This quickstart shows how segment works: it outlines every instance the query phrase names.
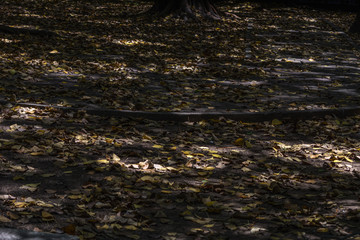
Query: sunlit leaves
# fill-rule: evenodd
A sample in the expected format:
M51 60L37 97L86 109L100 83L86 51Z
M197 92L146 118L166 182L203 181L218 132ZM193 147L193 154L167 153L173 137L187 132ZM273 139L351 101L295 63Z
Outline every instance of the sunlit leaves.
M162 149L164 147L161 145L154 145L151 147L158 149Z
M30 183L32 184L27 184L20 187L20 189L25 189L31 192L35 192L40 184L41 183Z
M170 226L173 221L185 221L193 224L186 234L204 234L221 229L225 231L236 232L244 229L237 219L271 219L291 227L290 222L300 225L313 226L315 232L323 235L328 227L318 225L322 218L311 218L313 211L305 206L309 200L328 198L335 202L341 197L349 195L340 188L349 185L340 173L345 169L357 169L351 165L357 162L357 151L360 147L356 142L350 139L345 140L325 130L349 132L357 122L356 118L344 120L353 124L345 124L335 119L325 119L318 121L299 121L295 132L292 121L276 125L271 122L259 123L247 123L231 121L225 119L206 122L180 124L181 131L166 130L166 136L160 128L166 128L163 123L130 121L119 119L106 126L102 126L104 119L94 123L94 128L85 125L87 135L83 129L69 129L65 126L61 132L45 129L31 139L31 144L40 146L20 153L27 155L44 149L42 141L46 138L46 143L52 146L57 157L55 172L47 172L40 168L32 169L22 164L5 165L18 177L14 182L19 184L26 193L43 191L53 199L72 203L71 208L76 219L91 218L97 229L88 228L88 223L81 220L75 224L65 225L64 232L91 237L106 231L136 239L146 231L159 231L148 222L155 222L161 226ZM24 221L24 210L29 218L40 218L42 222L55 223L69 207L50 201L40 201L34 198L6 203L14 210L21 209L21 214L11 210L5 217L13 222ZM91 180L65 190L48 188L45 182L30 181L32 176L52 181L74 177L73 182L78 182L79 177L75 174L80 171ZM308 142L291 142L298 138L304 130L320 139L337 139L331 143ZM19 125L12 127L14 136L12 146L20 145L29 148L18 136L32 130L29 126L26 131ZM332 169L339 174L314 176L307 168L313 165L325 169ZM246 230L255 234L268 231L265 226L247 226ZM280 216L275 218L271 213L266 213L264 206L276 209ZM119 122L122 124L121 131L114 134L114 130ZM228 213L232 220L218 221ZM326 184L329 180L338 186L329 188ZM91 154L84 155L83 149L91 150ZM121 146L114 146L113 142L121 142ZM301 221L291 216L302 216ZM38 208L36 212L31 212L34 206ZM298 166L306 169L299 172ZM157 132L148 130L155 127ZM17 151L22 148L7 149ZM267 153L259 155L260 150Z
M277 119L273 119L271 123L272 123L272 125L276 126L277 125L281 125L282 123L283 122Z
M45 221L53 221L54 219L53 215L51 213L44 211L41 212L42 220Z
M0 222L3 223L7 223L11 222L11 219L8 218L4 216L0 215Z
M345 237L357 223L359 211L356 205L358 198L360 147L358 142L359 118L355 117L340 120L333 117L304 121L283 120L279 115L267 122L247 123L223 118L197 122L175 123L89 115L85 111L64 112L49 108L18 107L10 105L2 106L0 132L0 163L6 194L0 196L2 211L0 218L2 224L78 235L83 239L117 239L121 238L140 239L144 237L171 239L199 238L204 239L241 238L243 234L255 239L263 236L275 239L312 238L325 238L331 233L336 239ZM119 3L102 3L94 10L95 2L77 3L90 8L92 14L81 14L81 8L75 8L72 1L54 2L47 11L53 11L62 24L54 20L42 22L60 30L61 37L47 42L30 36L22 36L21 40L1 41L6 47L0 49L6 67L0 74L12 82L0 87L0 93L12 101L44 102L55 96L62 99L54 104L69 106L73 104L62 97L81 100L75 107L100 106L124 110L181 111L199 108L214 111L218 102L226 102L245 106L241 110L252 112L281 108L278 101L271 99L269 104L258 100L273 96L281 97L281 76L269 78L267 70L246 66L243 61L244 45L248 40L255 51L274 39L244 39L246 23L241 20L225 20L220 23L185 23L174 20L149 22L118 17ZM318 56L311 52L302 52L308 66L318 64ZM46 88L41 81L44 76L55 78L57 88ZM252 9L252 3L242 3L234 9L243 15ZM332 81L330 86L321 85L330 79L325 77L316 87L341 87L342 81ZM274 64L296 64L297 58L285 58ZM278 52L303 50L294 45L281 47ZM260 26L269 30L277 28L280 15L273 24ZM67 21L69 16L79 24L87 23L81 28ZM28 1L22 1L20 9L31 8ZM268 65L266 56L253 59ZM300 105L293 99L289 107L296 109ZM59 4L64 6L65 11L58 11ZM136 1L128 1L129 6L134 6ZM265 50L262 54L277 54ZM288 94L294 96L298 94L292 90ZM88 28L96 23L97 28Z

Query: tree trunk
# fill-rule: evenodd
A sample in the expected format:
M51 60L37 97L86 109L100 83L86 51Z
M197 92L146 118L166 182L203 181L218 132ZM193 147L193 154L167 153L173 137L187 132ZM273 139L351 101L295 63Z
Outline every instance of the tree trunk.
M153 7L149 11L149 13L162 17L168 16L169 15L173 15L177 17L181 17L185 19L191 18L196 19L198 14L207 18L216 19L220 19L219 13L214 6L209 0L155 0Z

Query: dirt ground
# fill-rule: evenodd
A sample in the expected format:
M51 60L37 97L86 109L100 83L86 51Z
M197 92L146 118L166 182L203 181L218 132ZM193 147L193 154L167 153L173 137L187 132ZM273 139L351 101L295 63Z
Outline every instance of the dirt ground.
M327 115L309 120L274 118L268 121L246 122L227 118L226 113L262 113L284 111L332 110L358 106L359 54L356 47L357 37L334 29L334 25L345 30L353 15L325 10L284 7L260 10L255 4L245 2L220 8L238 16L218 22L190 23L169 19L148 22L140 19L119 17L125 6L135 13L147 9L147 5L127 1L100 3L93 1L6 1L0 4L0 23L22 30L0 36L0 226L46 232L65 233L84 239L360 239L360 153L360 116L341 118ZM174 113L223 112L224 116L200 121L154 121L140 118L101 116L101 110L120 110ZM62 111L60 107L73 107L74 111ZM88 114L88 109L97 110L99 114Z

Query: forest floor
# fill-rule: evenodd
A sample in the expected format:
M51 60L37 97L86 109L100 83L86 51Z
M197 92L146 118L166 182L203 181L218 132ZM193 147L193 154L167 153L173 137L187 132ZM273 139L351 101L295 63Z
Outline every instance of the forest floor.
M343 239L360 239L360 116L355 115L344 118L325 114L334 111L356 113L359 103L359 36L344 34L355 16L348 13L302 7L281 6L262 10L255 4L245 2L220 6L222 10L234 15L221 21L187 22L170 18L152 21L123 15L143 11L150 6L136 1L55 1L10 0L0 3L0 227L6 227L75 235L82 239ZM209 114L207 118L194 121L169 121L172 115L182 114L190 119L196 113ZM254 117L249 122L232 117L246 113ZM323 117L309 118L308 111L321 112ZM272 113L272 119L258 118L262 114ZM157 121L145 118L160 113ZM284 112L289 113L285 119L281 117ZM302 113L308 119L300 119Z

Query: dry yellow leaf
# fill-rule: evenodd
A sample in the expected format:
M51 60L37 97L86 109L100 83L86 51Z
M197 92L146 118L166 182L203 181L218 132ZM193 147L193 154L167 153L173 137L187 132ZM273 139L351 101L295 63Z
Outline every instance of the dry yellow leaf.
M173 167L166 167L166 169L170 171L175 172L179 171L179 170Z
M120 157L118 156L114 153L112 156L112 160L118 162L116 161L120 161Z
M12 69L11 68L8 72L12 75L14 75L18 72L16 70Z
M198 173L199 176L204 176L208 175L208 172L203 171L201 171L199 172Z
M170 194L172 193L172 191L166 190L164 190L160 191L163 193Z
M328 232L330 230L326 228L319 228L318 227L317 232L324 233Z
M30 154L30 155L35 156L44 155L44 153L42 152L33 152L31 153Z
M215 169L215 167L209 166L202 169L204 170L211 171Z
M95 161L98 163L101 164L107 164L110 162L106 159L100 159Z
M8 218L4 216L0 215L0 223L6 223L11 222L11 219Z
M206 203L205 201L205 205L208 207L211 207L218 202L214 201L208 201Z
M153 182L151 183L159 182L159 178L158 177L144 176L139 179L140 180L146 182Z
M283 122L277 119L273 119L271 124L275 126L283 124L281 123Z
M237 229L238 227L236 225L229 223L225 223L226 228L227 228L232 231L238 230Z
M13 203L16 208L22 208L27 206L28 204L25 202L15 202Z
M190 216L186 216L184 217L187 221L188 220L198 223L199 224L205 225L203 224L208 224L213 220L210 218L197 218Z
M147 140L152 141L153 140L152 137L149 136L145 134L142 136L143 140Z
M245 142L243 138L239 138L235 140L234 144L238 146L244 146Z
M53 215L48 212L44 211L43 210L41 214L42 218L51 219L53 218Z
M214 224L208 224L204 225L204 227L210 228L214 227Z
M78 195L69 195L68 198L74 200L83 198L82 197L82 195L80 194Z
M37 201L36 204L37 206L44 207L48 207L49 208L54 207L54 205L49 203L46 203L42 201Z
M252 148L252 144L248 141L245 141L245 146L248 148Z
M7 214L10 218L10 219L14 220L18 220L20 217L20 216L16 214L11 212L7 212Z
M154 145L151 147L158 149L162 149L164 147L161 145Z
M199 188L187 187L186 189L189 191L196 192L200 192L200 189Z
M249 172L252 171L252 170L246 167L242 167L241 170L245 172Z
M30 191L31 192L35 192L37 190L37 186L41 184L39 183L36 183L32 184L27 184L20 187L20 189L25 189Z
M137 231L137 227L132 225L128 225L124 227L126 229L135 231L136 229Z
M21 175L16 175L18 176L14 176L13 179L14 181L21 180L25 180L25 177Z
M236 195L238 197L244 199L250 198L251 197L243 193L239 192L237 192Z
M54 147L59 148L63 148L65 143L62 141L60 142L58 142L53 145Z
M352 160L346 156L344 156L344 159L349 162L353 162L353 160Z

